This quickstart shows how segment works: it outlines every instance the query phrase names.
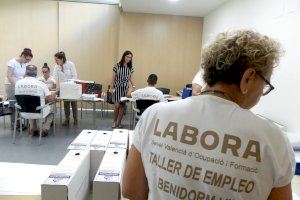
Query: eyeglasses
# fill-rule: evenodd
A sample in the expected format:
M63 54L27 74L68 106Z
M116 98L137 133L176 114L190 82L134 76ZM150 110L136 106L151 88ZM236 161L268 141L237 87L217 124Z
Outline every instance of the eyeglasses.
M42 71L42 73L48 73L50 71Z
M261 73L257 71L257 73L256 73L259 77L263 79L266 85L265 86L263 89L263 93L262 95L264 96L268 94L273 90L276 88L265 78L264 77Z

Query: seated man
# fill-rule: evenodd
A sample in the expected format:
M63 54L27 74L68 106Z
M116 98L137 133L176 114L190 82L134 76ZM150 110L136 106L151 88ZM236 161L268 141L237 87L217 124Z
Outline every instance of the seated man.
M47 101L51 101L55 99L55 93L51 94L45 83L41 82L36 79L37 73L37 67L33 65L27 65L24 79L22 79L16 82L15 89L15 95L24 95L39 96L41 100L41 106L45 105L45 100ZM51 124L53 119L53 115L50 111L50 106L46 106L43 111L49 113L50 113L46 118L42 127L42 132L43 136L46 136ZM30 128L29 133L32 137L33 136L36 129L36 120L29 120Z
M149 75L149 76L147 80L148 84L148 86L147 87L140 89L137 90L131 93L131 97L135 100L141 99L150 100L156 100L162 102L166 101L164 97L162 92L159 90L155 88L155 86L157 83L157 75L153 74Z

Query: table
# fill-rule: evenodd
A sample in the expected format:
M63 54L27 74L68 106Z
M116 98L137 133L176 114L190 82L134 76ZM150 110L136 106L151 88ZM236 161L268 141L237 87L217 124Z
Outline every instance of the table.
M85 102L92 104L93 104L93 125L95 129L96 112L96 104L97 102L101 102L102 103L101 110L102 116L103 118L104 103L104 99L100 98L95 98L90 100L79 98L81 99L63 99L59 97L56 99L58 100L56 101L60 103L60 121L62 124L62 101L72 101L81 102L81 120L82 118L82 103Z
M128 97L121 97L120 101L123 102L130 102L130 107L129 124L129 129L133 129L134 127L134 120L135 122L134 118L133 103L136 101L132 99L134 98ZM168 95L164 95L164 97L168 103L169 102L174 101L181 100L182 98L178 96Z
M5 123L6 125L5 120L5 116L10 115L15 111L10 107L9 106L9 101L3 101L1 102L0 103L1 104L2 104L0 107L1 111L0 113L0 117L4 116L3 117L4 121L4 129L5 127Z

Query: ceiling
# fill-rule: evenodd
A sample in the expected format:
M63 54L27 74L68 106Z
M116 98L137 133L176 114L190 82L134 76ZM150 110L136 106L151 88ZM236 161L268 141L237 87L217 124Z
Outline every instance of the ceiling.
M62 1L83 2L90 3L113 4L120 4L124 12L150 13L155 14L177 15L186 16L190 16L203 17L207 15L207 14L215 9L228 0L59 0Z
M148 13L174 15L189 16L205 17L207 14L215 9L228 0L120 0L123 11L128 12Z

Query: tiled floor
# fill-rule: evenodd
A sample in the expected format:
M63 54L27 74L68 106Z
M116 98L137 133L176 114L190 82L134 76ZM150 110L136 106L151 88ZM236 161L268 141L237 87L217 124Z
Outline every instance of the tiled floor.
M83 129L94 129L93 124L93 116L91 111L85 112L84 110L83 115L83 119L79 119L79 124L73 127L72 120L69 128L62 127L59 123L59 115L57 115L56 121L58 122L55 134L53 134L51 130L50 133L46 138L42 138L42 144L38 146L38 137L29 138L27 130L23 132L23 135L17 134L16 140L16 144L12 144L12 131L9 127L9 117L6 117L6 128L4 128L3 119L0 117L0 162L26 163L37 164L53 165L57 165L64 156L66 154L68 145L72 142ZM96 129L103 130L112 130L111 126L112 124L112 112L108 112L108 114L101 119L100 114L96 117ZM124 128L128 128L128 116L125 116L123 122Z

